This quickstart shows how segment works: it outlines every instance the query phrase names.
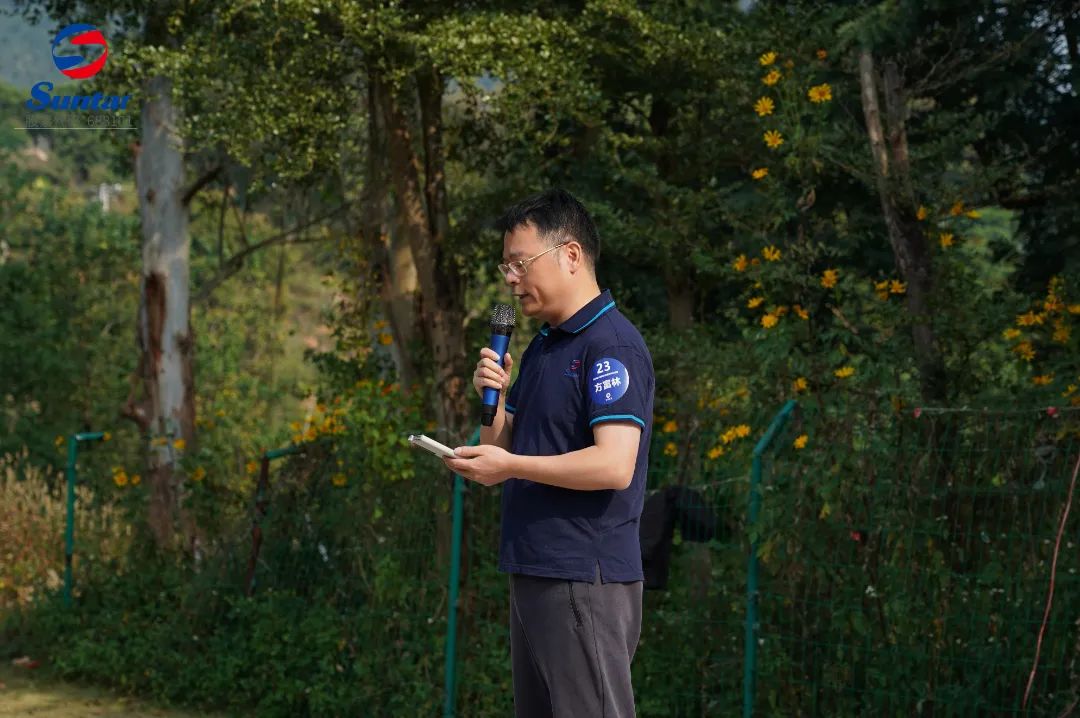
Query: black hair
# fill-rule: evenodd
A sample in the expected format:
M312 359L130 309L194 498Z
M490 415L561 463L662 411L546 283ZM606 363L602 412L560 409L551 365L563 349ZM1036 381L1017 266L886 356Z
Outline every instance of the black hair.
M495 227L502 235L524 225L533 223L541 240L552 246L562 241L575 240L580 244L590 265L595 268L600 252L600 240L595 224L585 207L572 195L563 189L553 188L522 200L505 210L502 216L495 222Z

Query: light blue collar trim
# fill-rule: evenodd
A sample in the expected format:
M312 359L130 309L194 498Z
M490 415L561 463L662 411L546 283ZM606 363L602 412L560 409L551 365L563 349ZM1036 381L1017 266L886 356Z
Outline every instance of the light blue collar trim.
M580 327L572 332L576 334L580 332L596 321L601 316L615 306L615 302L611 301L597 312L590 320Z

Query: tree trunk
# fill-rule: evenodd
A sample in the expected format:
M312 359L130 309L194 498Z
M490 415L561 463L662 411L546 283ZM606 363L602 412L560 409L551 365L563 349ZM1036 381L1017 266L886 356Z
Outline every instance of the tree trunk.
M140 364L146 399L139 409L130 403L125 413L139 421L144 431L159 440L150 445L147 470L150 492L148 512L149 527L160 550L172 547L178 529L189 539L194 538L194 528L182 513L183 476L177 469L178 450L173 442L181 438L191 450L194 437L193 335L190 323L188 210L184 202L184 164L181 139L176 135L177 113L171 97L172 80L157 75L144 82L144 102L141 115L141 143L136 162L136 179L140 203L143 267L138 325L138 340L142 356Z
M386 213L388 202L388 189L385 163L386 147L384 123L379 111L375 77L369 73L367 100L368 122L367 184L365 189L363 213L363 235L371 255L379 265L382 279L381 296L384 314L388 319L394 339L392 353L403 391L408 392L417 380L418 373L409 348L416 342L420 327L417 315L417 298L418 284L416 268L409 243L400 230L389 231Z
M410 122L395 93L381 80L377 83L379 105L386 124L391 181L398 205L402 231L408 241L416 268L420 291L421 317L427 343L431 350L434 376L433 396L436 421L448 431L452 441L465 440L469 404L468 399L463 324L464 313L457 279L448 277L440 265L443 238L433 232L444 220L429 217L432 210L436 215L445 212L445 207L427 208L420 178L420 162L415 152ZM427 165L442 169L441 156L427 159Z
M885 95L888 126L886 135L879 106L873 56L867 48L859 53L859 75L862 103L873 160L878 192L897 268L907 285L907 308L911 317L914 348L920 375L922 399L934 403L945 401L946 387L944 366L931 323L930 299L933 291L932 267L924 233L916 220L905 124L907 109L901 81L895 63L887 63L885 71Z
M691 286L685 276L681 278L669 273L666 277L666 282L670 326L677 331L690 329L693 325L694 294Z
M420 187L420 164L414 145L410 121L393 90L380 79L377 83L377 99L385 121L392 186L395 192L402 233L408 240L417 274L422 322L431 357L434 383L432 393L436 423L446 431L440 438L451 445L464 442L467 436L469 402L464 340L464 313L460 282L449 276L441 261L447 221L441 140L442 83L436 76L418 80L423 127L426 173L424 187ZM436 514L436 562L444 566L449 558L451 540L449 513L439 510Z

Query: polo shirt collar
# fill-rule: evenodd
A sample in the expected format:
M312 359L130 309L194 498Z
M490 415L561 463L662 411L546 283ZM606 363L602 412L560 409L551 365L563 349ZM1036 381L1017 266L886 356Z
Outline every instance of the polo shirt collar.
M573 334L579 333L595 322L601 316L616 306L609 289L605 289L595 298L589 302L568 319L555 328L561 331ZM547 336L551 327L546 321L540 329L542 335Z

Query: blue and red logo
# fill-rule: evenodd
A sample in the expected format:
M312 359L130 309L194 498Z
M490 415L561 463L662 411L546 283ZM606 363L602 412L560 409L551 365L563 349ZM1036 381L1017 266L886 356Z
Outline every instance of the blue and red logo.
M108 55L108 43L103 33L94 26L86 24L72 24L59 31L52 42L52 54L55 67L68 78L82 80L94 77L104 68ZM97 91L90 95L52 95L54 83L47 81L40 81L31 88L30 97L25 104L26 108L34 112L47 110L60 111L114 111L127 109L130 95L110 96ZM80 55L58 54L58 50L63 50L73 45L78 49L99 47L102 51L94 60ZM110 116L100 115L94 122L107 121Z
M66 27L58 32L52 44L52 52L55 65L65 76L74 79L87 79L94 76L104 68L108 55L108 43L103 33L92 25L84 24L74 24ZM57 51L64 40L70 38L70 45L92 47L98 46L102 48L101 55L87 65L84 57L77 55L58 55Z
M568 377L576 378L580 376L579 371L582 364L581 359L573 359L570 363L568 368L564 371L564 375Z

